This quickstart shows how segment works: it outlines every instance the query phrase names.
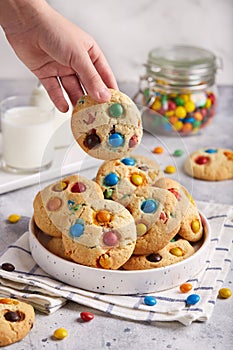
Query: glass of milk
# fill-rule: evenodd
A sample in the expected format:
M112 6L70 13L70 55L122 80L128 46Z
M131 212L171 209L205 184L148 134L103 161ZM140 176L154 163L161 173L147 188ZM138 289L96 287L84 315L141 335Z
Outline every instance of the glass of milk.
M35 106L30 103L31 95L25 96L14 96L7 98L0 103L2 135L2 166L4 170L16 173L35 173L49 168L52 163L54 155L54 143L53 139L54 127L54 108L43 106Z

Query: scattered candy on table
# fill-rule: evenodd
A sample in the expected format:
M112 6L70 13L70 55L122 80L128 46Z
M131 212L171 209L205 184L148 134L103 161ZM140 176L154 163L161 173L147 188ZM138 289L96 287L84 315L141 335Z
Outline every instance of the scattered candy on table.
M10 272L15 270L15 266L13 264L9 263L5 262L7 263L2 263L1 268L6 271L9 271Z
M157 301L155 297L151 296L146 296L144 299L144 303L149 306L153 306L157 304Z
M178 149L173 152L173 156L178 157L182 156L183 154L183 150L179 149Z
M231 289L227 288L221 288L219 291L219 297L223 299L226 299L231 297L232 296L232 292Z
M8 221L12 223L17 223L21 218L21 216L16 214L11 214L10 216L9 214Z
M188 296L186 300L187 305L194 305L198 303L200 299L200 296L197 294L192 294Z
M186 293L190 291L191 289L192 291L192 284L190 283L184 283L180 285L180 290L182 293Z
M156 147L153 149L153 153L160 154L164 152L164 149L161 147Z
M81 312L80 315L81 319L85 322L88 322L92 320L93 318L94 320L94 314L93 314L90 312Z
M61 340L67 337L68 335L68 331L64 328L59 328L55 330L53 334L54 338L59 339L57 340Z
M168 167L167 165L164 171L164 172L168 174L172 174L176 172L176 167L172 165L168 165Z

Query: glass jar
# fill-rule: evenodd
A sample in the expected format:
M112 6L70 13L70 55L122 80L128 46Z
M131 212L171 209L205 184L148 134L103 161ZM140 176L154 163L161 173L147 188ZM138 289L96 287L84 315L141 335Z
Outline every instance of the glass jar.
M216 56L209 51L198 47L179 45L174 46L156 48L149 52L146 66L146 74L140 78L139 92L135 97L135 101L142 106L142 117L144 129L154 133L190 135L195 134L210 123L216 111L216 99L217 89L215 83L216 70L219 68Z

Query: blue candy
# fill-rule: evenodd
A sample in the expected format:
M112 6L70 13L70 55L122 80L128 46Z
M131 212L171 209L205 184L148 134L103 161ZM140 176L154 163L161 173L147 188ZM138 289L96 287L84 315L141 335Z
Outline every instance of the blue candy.
M117 184L119 180L118 176L116 175L118 174L113 173L109 173L111 174L106 175L104 179L104 184L107 186L113 186Z
M147 296L144 298L144 302L146 305L153 306L157 304L157 301L155 297L151 296Z
M194 305L199 302L200 298L201 297L197 294L192 294L188 296L186 300L186 303L189 305Z
M121 161L122 163L128 166L134 166L136 164L136 160L132 158L123 158Z
M111 146L115 148L118 147L122 146L124 142L124 137L119 133L114 133L109 136L109 141L108 141Z
M79 219L81 220L76 220L75 224L72 225L69 230L70 236L73 238L78 238L83 234L84 230L84 224L83 220Z
M205 152L210 154L217 153L217 150L215 149L208 149L206 150L205 151Z
M148 199L150 200L145 200L141 205L141 210L145 213L154 213L157 209L159 205L159 204L156 200Z

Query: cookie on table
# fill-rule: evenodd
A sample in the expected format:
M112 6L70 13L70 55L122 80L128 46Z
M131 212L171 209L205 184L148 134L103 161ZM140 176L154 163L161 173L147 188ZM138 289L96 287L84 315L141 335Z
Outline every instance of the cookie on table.
M229 149L219 148L202 148L195 151L189 155L184 164L184 168L186 173L191 176L195 178L210 181L218 181L225 180L233 178L233 151Z
M24 302L10 298L0 298L0 346L6 346L19 341L23 339L30 331L33 326L34 322L35 316L34 310L32 306Z
M189 257L194 254L195 250L191 244L186 240L182 239L178 239L178 240L174 242L170 242L162 249L155 253L143 255L132 255L128 261L122 266L123 269L128 270L138 270L151 269L155 268L164 267L181 261Z
M142 135L142 125L140 112L132 100L126 95L119 91L113 89L109 89L111 93L111 97L109 101L104 103L100 103L92 99L90 95L85 95L77 101L77 103L73 111L71 121L71 128L75 139L83 150L91 156L95 158L106 160L122 157L126 154L135 150L141 141Z
M186 239L191 242L195 242L201 239L203 233L203 229L200 215L197 207L194 200L191 195L185 187L178 182L172 179L168 178L164 178L158 180L155 184L156 187L164 188L170 191L176 198L181 211L182 219L180 227L179 234L182 238Z
M118 159L105 161L100 167L97 173L96 177L96 181L102 189L105 198L114 200L126 206L127 206L130 200L131 196L134 192L136 188L149 185L153 185L158 179L164 176L157 162L144 156L136 155L131 155L126 157Z
M101 189L97 183L82 176L78 175L72 175L67 177L66 177L61 180L51 184L38 193L35 198L33 203L34 211L34 219L37 226L45 233L51 236L57 237L61 237L61 229L65 223L69 222L69 217L79 210L90 201L97 199L103 199L103 194Z
M136 229L134 220L127 209L119 203L112 201L99 199L84 207L82 211L76 211L74 215L70 216L69 225L65 225L62 229L62 239L66 256L77 263L88 266L107 269L117 269L125 263L133 253L136 241Z
M154 253L166 246L171 239L177 234L180 228L181 218L181 212L175 196L169 191L165 189L147 186L139 188L135 191L127 208L134 218L137 231L137 239L134 254L139 255Z

